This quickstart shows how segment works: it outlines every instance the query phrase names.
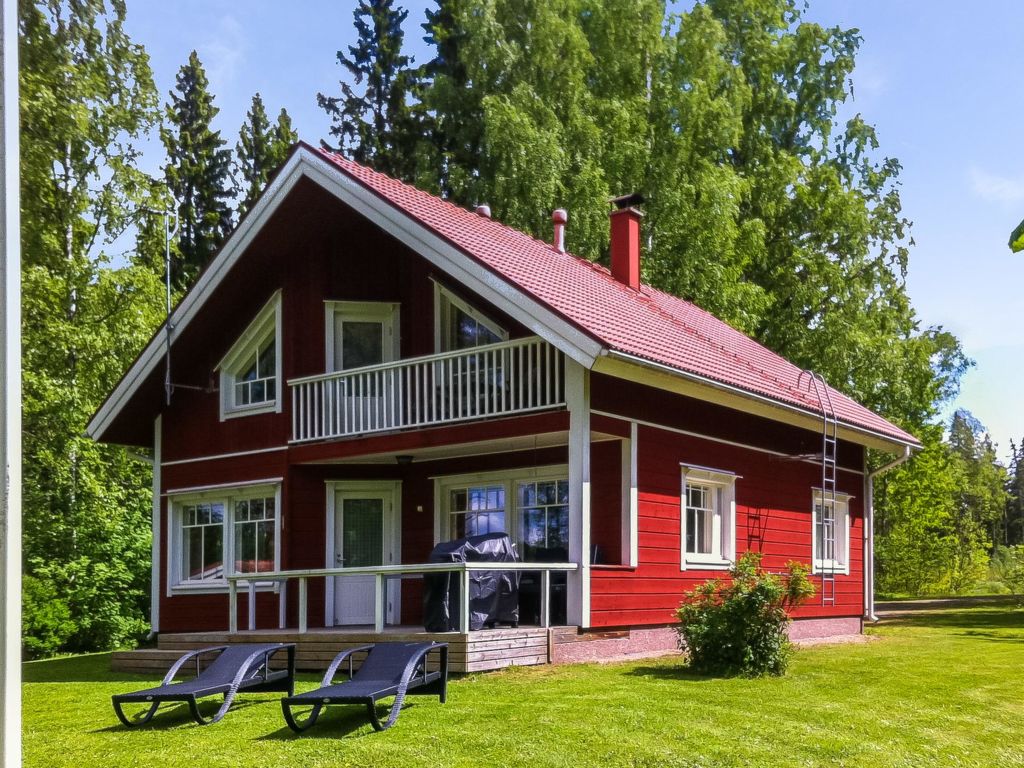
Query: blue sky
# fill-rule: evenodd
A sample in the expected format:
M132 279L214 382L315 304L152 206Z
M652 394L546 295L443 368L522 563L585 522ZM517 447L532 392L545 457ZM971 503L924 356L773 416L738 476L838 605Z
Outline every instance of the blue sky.
M1009 232L1024 216L1024 49L1019 34L1024 25L1024 3L1008 0L967 3L944 0L811 0L810 20L860 29L864 38L853 80L856 100L849 106L878 128L882 151L902 161L902 198L906 215L915 222L908 288L923 325L943 325L957 334L977 366L965 376L956 406L970 409L989 429L1004 456L1011 440L1024 438L1024 399L1018 382L1024 380L1024 254L1013 256L1006 247ZM173 86L175 73L194 47L205 64L220 111L216 125L233 146L253 92L260 91L272 113L287 107L301 138L314 143L327 136L328 120L316 104L316 92L336 93L342 72L334 52L352 42L351 2L248 0L176 0L172 3L129 0L128 32L148 50L162 98ZM407 47L419 62L429 56L420 31L426 0L408 0ZM155 166L162 160L153 152L149 159Z

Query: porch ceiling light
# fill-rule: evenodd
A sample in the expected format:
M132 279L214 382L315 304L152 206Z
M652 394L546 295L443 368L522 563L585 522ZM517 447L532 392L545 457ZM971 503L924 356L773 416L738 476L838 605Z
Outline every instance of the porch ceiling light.
M414 459L412 455L404 455L396 455L395 459L399 466L407 466L412 464Z

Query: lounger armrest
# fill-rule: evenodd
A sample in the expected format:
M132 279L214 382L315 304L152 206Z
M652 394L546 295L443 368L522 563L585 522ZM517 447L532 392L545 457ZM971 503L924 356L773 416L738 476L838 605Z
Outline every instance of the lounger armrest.
M253 653L240 665L231 685L231 691L236 692L247 676L254 663L261 658L263 658L264 673L264 679L269 672L269 660L271 656L280 651L288 649L290 644L280 644L275 647L261 649ZM294 670L290 664L289 673L293 674Z
M333 679L338 669L343 662L357 652L369 652L374 646L370 644L341 651L333 660L324 675L321 685L326 686L332 684Z
M229 646L223 645L221 646L207 647L189 652L178 659L169 670L163 679L162 685L166 685L172 682L174 678L183 665L191 659L195 658L198 666L198 657L203 654L216 651L221 652ZM197 675L199 671L197 665Z

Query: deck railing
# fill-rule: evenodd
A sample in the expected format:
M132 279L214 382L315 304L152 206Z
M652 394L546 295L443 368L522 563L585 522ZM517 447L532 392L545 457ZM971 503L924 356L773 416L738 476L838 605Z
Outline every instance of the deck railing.
M536 336L476 348L414 358L321 375L289 380L292 395L293 443L436 425L530 412L564 405L563 353Z
M305 633L308 628L308 580L312 578L329 578L337 576L374 575L374 632L383 632L385 624L385 596L388 579L432 573L452 573L460 576L459 631L464 634L469 632L470 623L469 614L470 574L475 571L540 572L540 626L547 627L550 623L550 578L552 572L571 572L579 569L576 563L472 563L440 563L278 571L262 573L255 579L249 574L235 574L227 576L229 592L229 634L238 633L238 592L240 583L248 590L248 609L247 624L250 631L255 629L257 584L274 583L279 597L279 629L285 629L287 625L287 583L291 580L298 580L298 632Z

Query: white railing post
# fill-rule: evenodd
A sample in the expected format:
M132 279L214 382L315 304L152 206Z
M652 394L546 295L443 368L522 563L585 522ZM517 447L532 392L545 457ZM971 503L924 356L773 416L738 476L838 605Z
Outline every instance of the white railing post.
M380 633L384 631L385 620L384 603L384 596L385 578L383 573L375 573L374 594L375 603L374 612L374 631Z
M248 619L248 630L251 631L255 630L256 614L256 607L255 603L256 595L256 584L254 580L250 579L248 582L248 603L247 607Z
M285 629L287 624L287 580L279 582L278 600L279 608L279 614L278 623L279 629Z
M469 597L470 583L470 572L464 565L459 574L461 580L460 599L459 611L460 609L459 630L462 634L467 634L470 630L470 601Z
M236 634L238 630L237 613L237 584L235 580L229 579L228 583L229 597L229 634Z
M541 572L540 597L540 618L541 626L545 628L550 627L550 578L551 572L546 569Z
M308 619L307 580L304 576L299 578L298 597L299 602L298 611L298 615L299 625L298 629L300 633L306 633L308 628Z

